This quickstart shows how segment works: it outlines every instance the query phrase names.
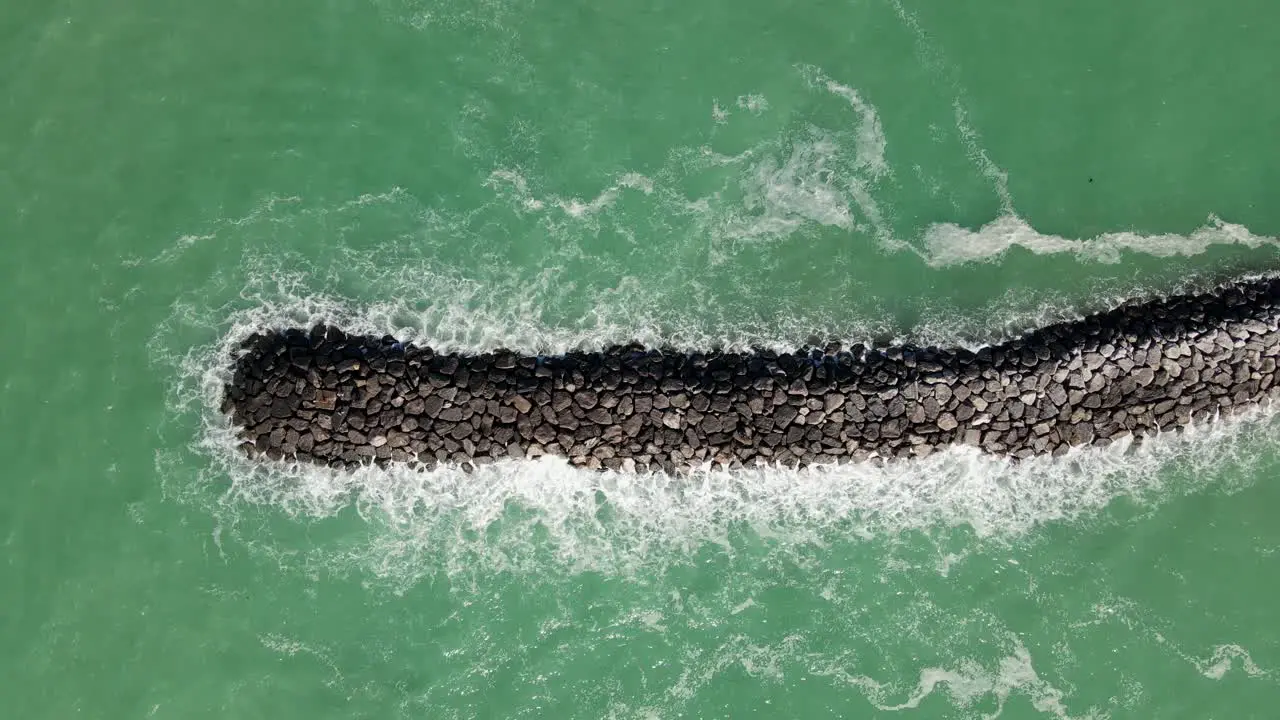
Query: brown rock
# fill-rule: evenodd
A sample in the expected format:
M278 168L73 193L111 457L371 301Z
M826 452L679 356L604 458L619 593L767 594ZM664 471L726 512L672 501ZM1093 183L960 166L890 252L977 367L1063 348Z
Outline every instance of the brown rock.
M554 428L544 424L536 427L533 432L533 437L536 442L544 446L548 445L555 441L556 435Z
M833 392L827 394L823 399L823 409L825 413L830 414L842 407L846 401L846 397L842 394Z
M568 392L556 392L552 394L551 407L556 413L560 413L568 409L573 403L573 398Z
M621 426L626 435L633 438L637 436L643 426L643 415L632 415L624 420Z
M424 405L423 414L432 418L437 418L443 407L444 401L439 395L432 395L424 399Z

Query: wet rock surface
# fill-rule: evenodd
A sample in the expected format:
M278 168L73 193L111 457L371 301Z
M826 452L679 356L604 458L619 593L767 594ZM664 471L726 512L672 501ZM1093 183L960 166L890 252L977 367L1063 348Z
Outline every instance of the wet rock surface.
M713 462L730 467L774 463L791 466L925 455L953 443L974 445L989 453L1024 458L1172 430L1255 405L1274 396L1280 344L1280 278L1233 283L1208 293L1130 304L1074 322L1052 325L977 351L908 346L880 348L834 344L792 352L694 352L648 349L635 344L545 357L502 351L472 355L442 354L384 337L348 335L332 325L257 333L241 344L222 403L250 456L342 467L400 462L423 467L558 455L589 469L676 471Z

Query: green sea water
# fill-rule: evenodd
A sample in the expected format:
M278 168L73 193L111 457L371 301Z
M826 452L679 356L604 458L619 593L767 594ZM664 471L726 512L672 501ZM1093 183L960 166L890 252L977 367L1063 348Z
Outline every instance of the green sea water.
M462 351L507 346L541 353L631 339L682 346L799 345L812 336L976 344L1114 303L1278 268L1280 156L1274 2L846 0L842 2L434 0L88 3L11 0L0 6L0 398L0 718L1275 718L1280 708L1280 429L1271 410L1145 443L1012 466L960 450L896 466L631 477L579 472L553 461L499 465L478 472L326 471L254 466L238 457L217 402L230 348L254 328L324 320Z

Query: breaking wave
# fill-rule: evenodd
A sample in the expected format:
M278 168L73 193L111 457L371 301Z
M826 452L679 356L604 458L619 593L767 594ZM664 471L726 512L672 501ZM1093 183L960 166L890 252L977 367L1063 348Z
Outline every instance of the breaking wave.
M199 483L183 477L178 493L210 501L230 517L248 507L269 507L295 517L328 519L353 510L378 529L356 554L373 572L406 582L435 569L424 557L440 558L457 573L480 561L509 567L553 561L568 568L621 572L660 557L679 557L709 543L731 548L740 532L786 545L827 542L832 536L880 538L906 533L961 532L970 537L999 539L1020 536L1046 523L1071 521L1100 513L1120 497L1147 504L1201 487L1260 460L1256 449L1273 441L1272 411L1263 407L1243 417L1133 444L1075 450L1061 458L1039 458L1015 464L960 446L921 460L789 470L772 468L696 472L684 478L578 471L556 458L485 465L470 474L448 467L430 471L369 467L348 473L310 466L277 466L251 462L238 453L235 433L218 409L232 351L243 338L262 328L331 322L361 333L392 334L439 348L478 351L504 346L543 352L595 346L635 336L652 343L662 336L661 324L605 322L591 331L542 325L535 305L483 304L459 290L466 284L441 285L441 278L423 273L387 285L393 297L413 286L426 296L450 297L410 317L415 298L362 305L313 291L314 278L301 275L251 276L236 310L181 303L153 341L153 350L175 370L171 409L198 429L190 450L205 460ZM679 344L726 343L704 329L681 334ZM183 352L180 340L195 328L205 341ZM795 344L784 334L766 341L777 348ZM162 464L182 466L181 458L169 457Z

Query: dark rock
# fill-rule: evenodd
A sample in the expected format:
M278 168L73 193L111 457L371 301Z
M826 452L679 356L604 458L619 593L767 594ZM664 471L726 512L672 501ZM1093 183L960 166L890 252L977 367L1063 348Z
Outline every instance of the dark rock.
M1280 280L1266 278L1238 283L1220 292L1125 306L1075 322L1061 323L977 352L913 348L811 350L793 354L655 352L632 346L542 358L503 351L481 355L437 355L429 348L397 345L393 338L348 336L331 327L257 333L243 343L219 406L239 430L243 452L265 459L289 459L348 467L367 462L479 462L509 456L512 445L532 458L545 453L568 455L575 465L641 469L652 465L676 469L704 461L808 463L927 455L947 443L963 442L1018 458L1149 433L1232 412L1274 395L1280 344Z
M1060 385L1055 384L1050 386L1046 392L1046 398L1055 406L1061 407L1067 404L1068 398L1068 392Z

